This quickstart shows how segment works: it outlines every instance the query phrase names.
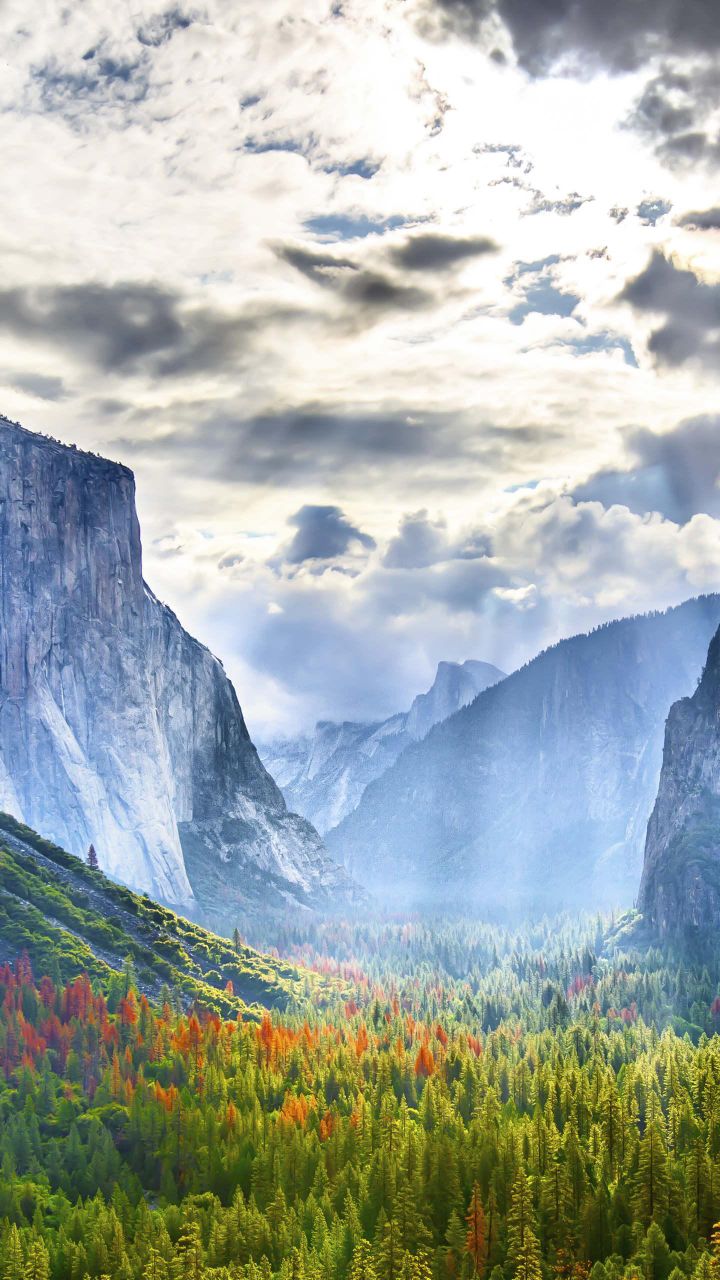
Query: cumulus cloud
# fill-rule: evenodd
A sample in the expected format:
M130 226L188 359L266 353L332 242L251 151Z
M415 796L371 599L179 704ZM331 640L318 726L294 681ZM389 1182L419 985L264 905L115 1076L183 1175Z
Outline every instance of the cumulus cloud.
M431 518L425 508L403 516L397 533L390 541L384 554L383 563L389 569L415 569L424 568L450 560L463 559L478 559L488 556L490 552L490 540L488 534L474 530L458 535L450 535L445 517Z
M361 549L370 550L376 546L374 538L351 523L338 506L305 504L288 519L288 524L296 530L291 540L282 550L277 561L292 566L302 565L309 561L336 561L348 552Z
M676 367L693 358L716 370L720 356L720 283L705 284L693 271L677 266L662 253L656 250L644 270L627 282L619 297L620 301L630 303L638 312L664 316L664 323L651 333L648 344L649 351L659 363Z
M720 518L720 416L706 415L680 422L673 430L660 434L644 429L635 429L627 435L628 462L625 468L598 472L573 491L576 501L598 500L607 508L618 503L638 515L657 511L682 526L696 515L707 514Z

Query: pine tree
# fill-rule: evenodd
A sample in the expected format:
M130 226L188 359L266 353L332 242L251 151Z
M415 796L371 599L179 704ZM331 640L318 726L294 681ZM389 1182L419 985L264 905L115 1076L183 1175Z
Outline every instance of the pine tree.
M526 1227L523 1241L514 1258L514 1274L515 1280L542 1280L541 1254L538 1240L531 1227Z
M95 848L93 843L91 843L88 848L86 859L86 864L91 870L99 870L99 862Z
M168 1266L160 1252L152 1246L149 1251L148 1257L142 1274L143 1280L168 1280Z
M12 1224L3 1248L1 1257L2 1267L0 1272L3 1280L23 1280L24 1264L24 1259L20 1235L16 1225Z
M537 1248L537 1239L534 1235L535 1218L530 1187L524 1168L520 1168L513 1183L510 1208L507 1219L508 1241L508 1257L515 1271L519 1267L521 1258L524 1260L524 1265L529 1265L533 1255L532 1249L526 1250L526 1237L528 1233L532 1234Z
M377 1273L374 1263L372 1247L367 1240L361 1239L354 1248L348 1274L348 1280L377 1280Z
M486 1247L486 1221L478 1184L474 1183L469 1209L466 1216L467 1230L465 1247L472 1260L474 1275L479 1277L483 1274L487 1260Z
M50 1266L48 1252L42 1240L35 1240L30 1244L23 1274L23 1280L49 1280L50 1272Z
M174 1280L202 1280L204 1272L202 1244L199 1224L195 1221L190 1221L185 1226L177 1242L173 1267L173 1274Z

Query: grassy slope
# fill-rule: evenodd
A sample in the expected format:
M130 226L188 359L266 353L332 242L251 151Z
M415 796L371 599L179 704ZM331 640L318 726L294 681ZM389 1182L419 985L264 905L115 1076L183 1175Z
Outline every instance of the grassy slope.
M237 953L230 942L114 882L5 814L0 813L0 961L11 960L26 949L38 974L56 966L66 981L85 971L92 977L107 979L131 955L141 990L157 998L164 984L179 991L185 1004L195 1000L203 1006L230 1017L260 1006L285 1007L294 996L320 985L315 975L244 946ZM224 989L231 980L234 995Z

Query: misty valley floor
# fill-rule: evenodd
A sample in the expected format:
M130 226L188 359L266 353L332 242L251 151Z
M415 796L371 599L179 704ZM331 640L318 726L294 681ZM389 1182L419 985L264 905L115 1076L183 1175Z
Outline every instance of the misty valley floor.
M33 973L28 956L0 969L0 1273L4 1280L217 1278L343 1280L439 1280L486 1275L495 1280L585 1279L710 1280L720 1262L720 1038L720 963L685 963L666 950L624 951L618 923L587 916L509 930L467 920L286 923L275 929L276 960L299 974L281 1011L220 1016L169 985L155 998L140 994L132 961L109 977Z

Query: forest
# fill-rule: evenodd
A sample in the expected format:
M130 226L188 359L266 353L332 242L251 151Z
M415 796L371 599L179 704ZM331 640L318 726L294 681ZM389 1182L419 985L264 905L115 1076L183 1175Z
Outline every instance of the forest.
M333 997L323 1009L301 990L285 1010L225 1018L167 986L156 1001L139 992L132 958L111 979L34 974L27 954L0 969L0 1271L1 1280L171 1280L183 1278L315 1280L587 1280L679 1280L720 1274L720 1040L711 1033L720 1016L719 973L654 954L607 948L617 922L590 919L540 923L524 934L463 921L286 926L276 932L283 952L323 976Z

